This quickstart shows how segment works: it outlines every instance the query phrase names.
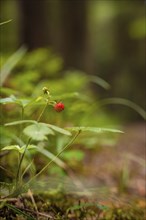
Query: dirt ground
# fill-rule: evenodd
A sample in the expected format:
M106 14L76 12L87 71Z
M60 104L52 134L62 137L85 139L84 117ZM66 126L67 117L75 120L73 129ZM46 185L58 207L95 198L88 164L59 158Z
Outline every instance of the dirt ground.
M90 182L90 185L94 186L109 187L112 193L119 194L125 194L133 196L144 197L146 196L146 155L146 123L137 123L128 125L123 128L124 134L120 135L120 137L115 147L103 147L99 154L94 153L86 158L85 168L88 178L88 182Z

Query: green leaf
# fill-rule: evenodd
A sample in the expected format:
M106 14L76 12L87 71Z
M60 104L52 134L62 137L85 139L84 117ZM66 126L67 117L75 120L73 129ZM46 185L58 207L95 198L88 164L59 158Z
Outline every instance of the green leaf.
M51 162L53 159L54 163L55 163L61 167L61 168L65 169L66 165L60 158L56 157L55 156L54 154L47 150L42 148L37 147L37 151L44 155L50 159L51 159Z
M52 129L48 128L48 126L44 123L39 123L31 125L30 125L26 127L23 131L26 135L30 137L34 140L38 141L47 140L46 134L47 135L54 135L54 131L53 133Z
M46 124L49 128L53 129L53 130L65 135L71 136L72 134L68 131L64 129L54 125L48 124Z
M100 210L105 211L109 209L109 207L105 205L97 204L97 206Z
M1 149L4 150L16 150L20 153L22 154L24 152L26 145L25 145L21 147L18 145L11 145L7 146ZM28 145L27 148L27 150L31 149L35 149L38 147L34 145Z
M37 146L35 145L28 145L27 148L27 150L33 149L37 149ZM19 151L21 154L25 152L24 151L26 147L26 145L25 145L21 147Z
M22 107L26 107L31 101L27 99L17 99L17 104L21 105Z
M11 145L7 146L1 149L4 150L15 150L20 151L20 146L18 145Z
M4 182L0 182L0 187L1 197L4 196L6 196L6 193L9 192L9 193L12 192L12 191L14 187L14 183L13 182L11 183ZM3 206L3 203L1 201L0 207L0 211Z
M45 123L37 123L37 121L33 120L19 120L21 121L16 121L4 124L6 125L4 126L11 126L20 124L25 123L32 123L37 125L40 124L43 126L43 124L45 128L46 127L49 129L50 128L55 131L65 135L71 136L72 135L69 131L54 125Z
M106 132L120 133L124 133L122 131L115 129L105 128L91 127L84 127L80 126L82 127L68 127L67 129L72 131L76 131L89 132L101 133Z
M11 95L10 97L2 98L0 100L0 104L17 104L23 107L26 107L29 103L33 102L28 99L21 99L14 97L16 96Z
M97 205L94 203L82 203L78 205L75 205L67 209L67 212L75 210L77 210L87 207L93 207Z
M78 92L74 92L72 93L68 93L56 96L52 96L53 100L61 100L70 98L74 98L79 97L79 93Z
M36 102L38 102L44 100L44 97L40 96L36 98L35 101Z
M16 101L16 97L12 95L9 97L5 98L1 98L0 100L0 104L12 104L10 103L15 104L18 103Z
M70 151L66 151L62 153L62 156L64 159L71 160L81 161L84 157L84 152L80 150L68 150Z
M25 123L32 123L36 124L38 123L34 120L18 120L20 121L9 122L11 123L6 123L5 126L11 126Z

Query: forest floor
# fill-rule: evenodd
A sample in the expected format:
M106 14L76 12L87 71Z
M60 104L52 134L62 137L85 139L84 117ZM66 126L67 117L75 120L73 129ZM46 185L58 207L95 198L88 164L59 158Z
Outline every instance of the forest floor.
M129 195L145 197L146 195L145 181L146 167L145 160L146 162L146 124L142 123L137 124L131 124L122 129L125 132L120 137L118 141L114 147L105 147L97 154L93 153L92 155L88 153L85 163L86 167L85 167L88 178L94 183L107 186L111 188L111 191L125 193Z
M62 184L63 185L47 193L38 193L29 191L27 195L5 202L0 212L0 219L16 219L20 220L27 219L34 219L45 220L49 219L72 220L127 220L142 220L146 219L146 212L145 214L146 206L146 167L145 163L146 155L146 124L140 123L127 125L123 130L125 132L120 137L115 147L103 147L99 152L88 150L84 161L82 164L81 174L76 174L77 186L70 180L59 179ZM54 181L58 182L59 178ZM44 186L45 189L48 186ZM38 184L37 186L37 192L38 190Z

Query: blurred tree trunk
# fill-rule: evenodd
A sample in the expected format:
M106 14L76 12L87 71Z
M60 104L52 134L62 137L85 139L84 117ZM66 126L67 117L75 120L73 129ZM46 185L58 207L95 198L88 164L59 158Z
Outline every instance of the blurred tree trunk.
M88 0L56 0L54 1L49 1L51 5L49 5L51 9L49 13L51 30L50 31L51 38L51 42L56 51L60 53L64 60L65 66L67 68L73 67L74 68L83 70L90 73L92 70L93 63L92 58L92 51L89 38L88 25L88 16L87 18L88 12Z
M63 55L65 62L67 66L79 68L83 69L85 65L85 59L87 51L87 35L88 31L87 24L87 1L85 0L80 0L76 1L72 0L70 1L66 0L62 0L60 1L61 13L61 22L62 20L61 26L62 24L61 33L61 43L60 48L61 52Z
M43 0L19 0L19 4L21 12L21 24L20 29L21 27L20 33L21 37L20 41L28 47L28 49L33 49L39 47L43 47L47 45L48 44L48 40L46 32L46 17L45 8L47 1Z
M65 67L71 67L83 70L90 72L91 66L91 55L89 51L88 27L87 24L87 0L42 0L20 0L19 3L22 16L21 33L21 43L25 44L30 49L34 49L39 47L43 47L50 46L58 52L59 52L63 59L64 59Z

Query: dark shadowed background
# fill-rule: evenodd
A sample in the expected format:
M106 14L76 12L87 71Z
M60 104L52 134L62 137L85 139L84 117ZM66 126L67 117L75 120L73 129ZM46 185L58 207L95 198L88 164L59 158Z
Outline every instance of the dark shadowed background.
M91 84L95 95L100 94L101 97L118 97L125 98L145 108L145 88L146 84L145 69L145 39L146 35L145 12L146 5L143 0L138 1L124 0L102 0L32 0L1 0L1 21L13 20L11 22L1 26L1 53L10 55L16 51L20 46L25 45L30 50L36 49L42 47L51 48L64 59L64 69L77 69L87 73L96 75L106 80L111 86L110 91L105 91L96 86ZM130 120L141 120L140 116L129 108L113 106L108 107L116 111L120 116Z

